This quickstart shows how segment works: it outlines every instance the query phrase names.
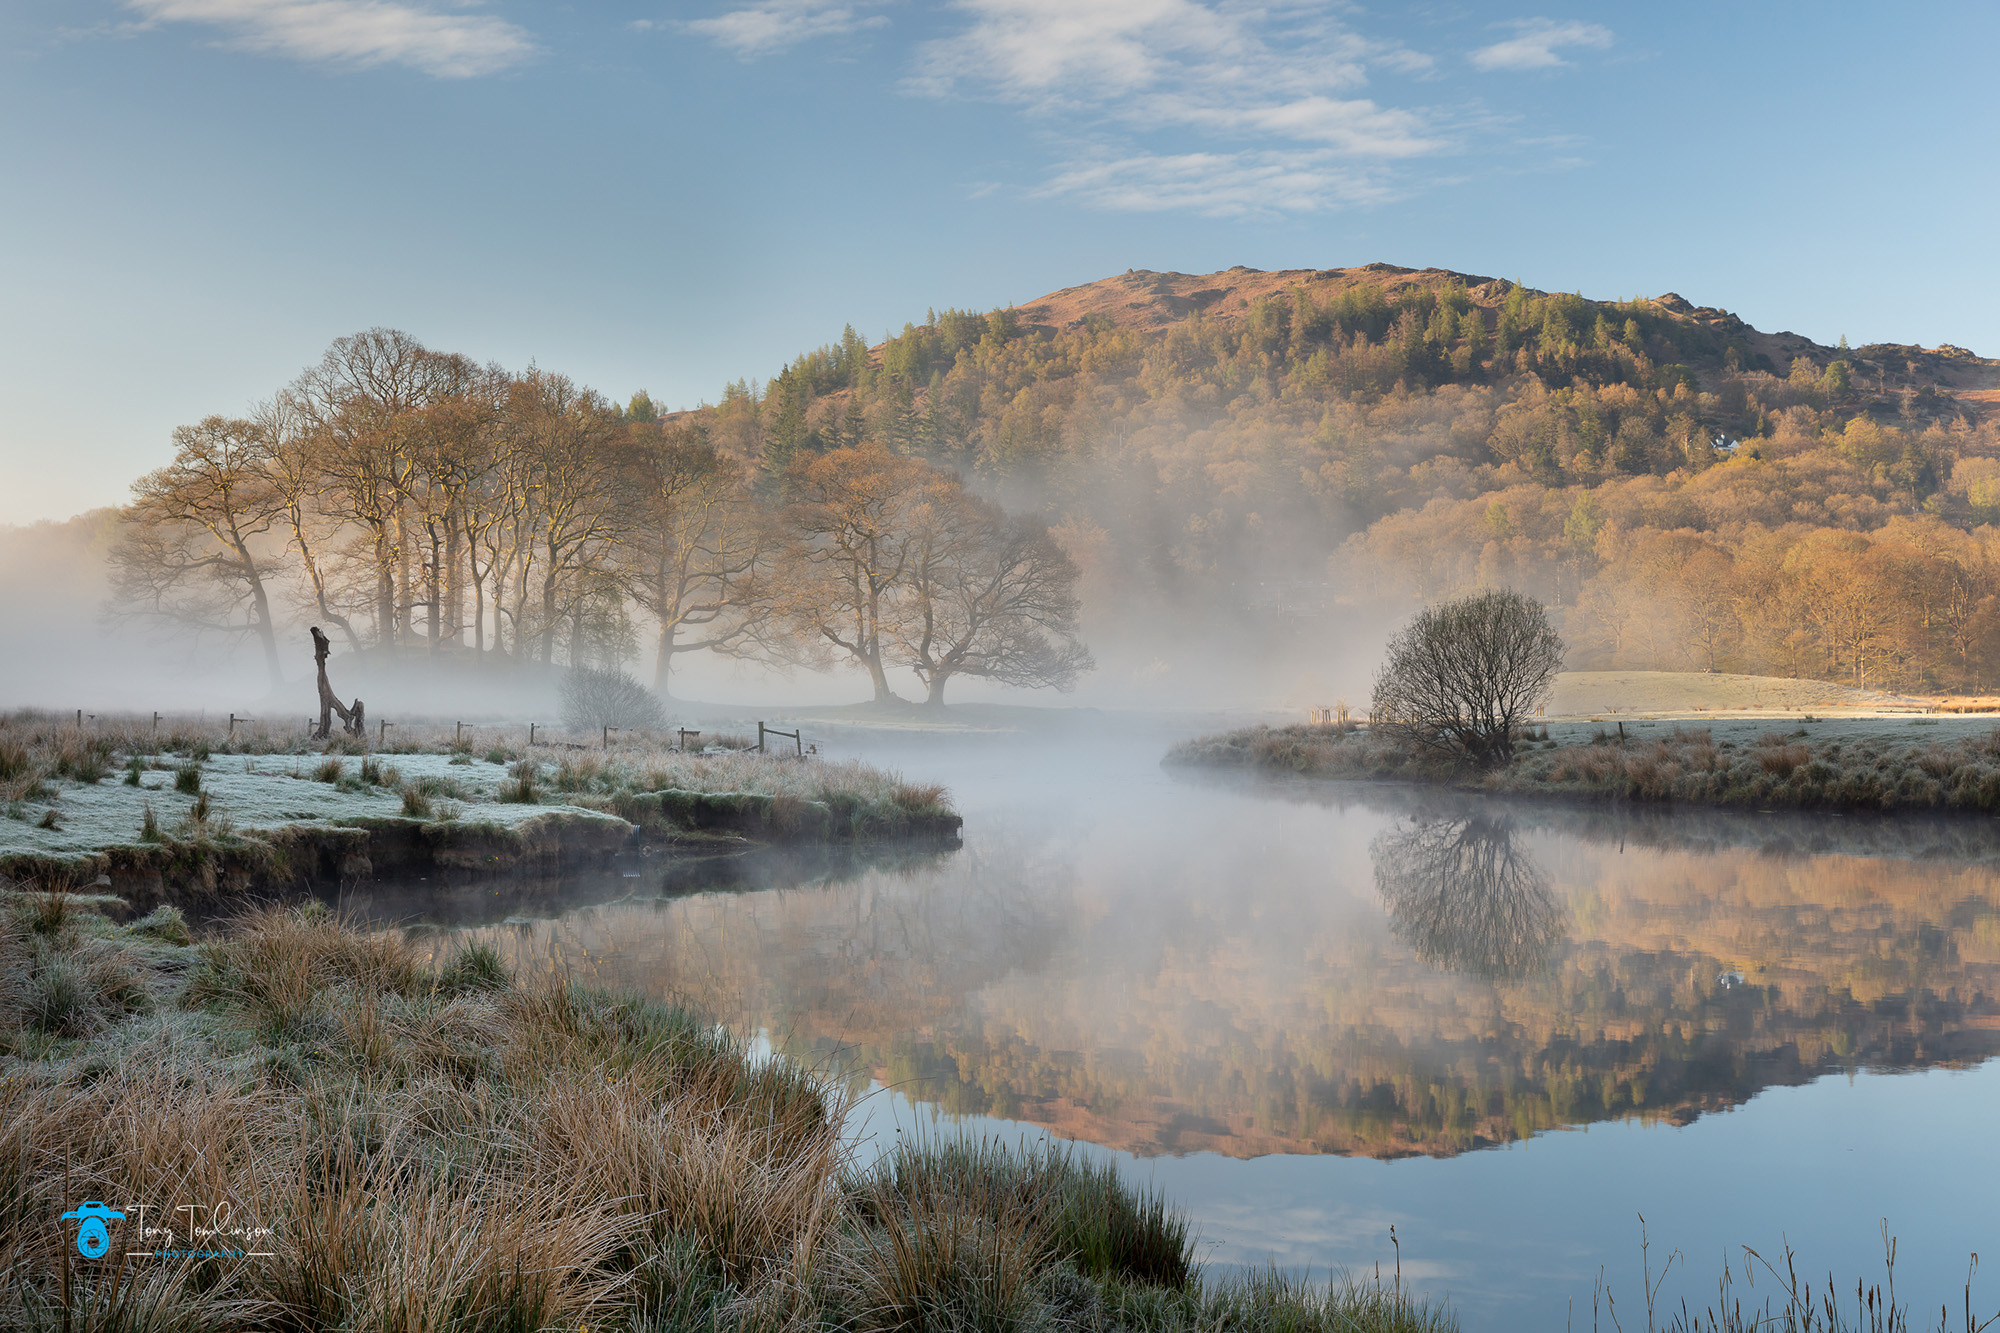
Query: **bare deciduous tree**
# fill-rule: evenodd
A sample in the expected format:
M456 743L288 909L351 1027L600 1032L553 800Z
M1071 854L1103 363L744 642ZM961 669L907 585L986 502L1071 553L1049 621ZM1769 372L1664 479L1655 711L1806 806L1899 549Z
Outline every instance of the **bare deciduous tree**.
M1426 608L1389 642L1387 657L1375 684L1371 729L1444 758L1489 766L1510 761L1516 732L1548 697L1562 662L1563 645L1540 602L1511 591L1487 591Z
M981 677L1016 686L1067 689L1093 662L1078 638L1077 568L1037 517L1008 517L999 507L964 492L955 478L939 473L915 511L910 546L907 613L897 619L896 637L904 657L927 686L927 706L941 706L946 684L957 675Z
M654 691L667 696L675 657L698 650L741 656L771 648L770 568L777 544L765 515L757 508L739 464L722 456L698 426L653 430L649 424L645 438L634 445L631 490L635 514L619 550L620 567L633 600L659 624Z
M122 612L149 617L201 632L255 636L261 645L273 688L283 683L269 586L270 554L255 548L280 520L284 505L266 470L265 437L253 421L210 416L196 425L176 429L174 461L136 482L123 534L111 553L114 606Z
M897 594L910 566L912 514L933 471L922 462L892 454L877 443L800 457L789 476L793 499L786 517L795 539L789 551L783 583L785 614L799 635L842 651L868 671L877 703L895 700L886 675L886 653L896 640L903 608Z

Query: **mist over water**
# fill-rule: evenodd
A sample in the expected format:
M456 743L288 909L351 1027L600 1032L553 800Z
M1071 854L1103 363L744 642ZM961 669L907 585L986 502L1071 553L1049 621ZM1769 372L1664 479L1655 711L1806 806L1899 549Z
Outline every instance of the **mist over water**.
M594 906L482 928L517 965L697 1000L734 1028L850 1080L864 1151L900 1133L1056 1134L1158 1182L1195 1216L1211 1263L1390 1270L1395 1223L1406 1276L1453 1300L1469 1328L1544 1329L1587 1307L1601 1269L1624 1312L1639 1307L1640 1219L1646 1215L1655 1273L1667 1250L1682 1250L1662 1298L1710 1300L1725 1256L1795 1246L1806 1272L1880 1278L1879 1217L1901 1237L1896 1289L1915 1306L1960 1298L1967 1252L2000 1241L1989 1193L2000 1159L1990 1128L2000 1070L2000 839L1969 823L1615 816L1376 789L1186 782L1158 768L1171 726L1083 719L1068 737L862 739L847 744L868 758L950 785L967 822L963 850L874 865L754 859L714 879L655 866L580 892Z

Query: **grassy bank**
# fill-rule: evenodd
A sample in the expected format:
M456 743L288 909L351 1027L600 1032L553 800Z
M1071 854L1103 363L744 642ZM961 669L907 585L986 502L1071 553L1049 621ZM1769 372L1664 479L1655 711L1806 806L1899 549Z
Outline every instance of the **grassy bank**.
M1921 721L1873 731L1857 723L1818 727L1796 724L1786 731L1741 729L1718 738L1719 728L1676 725L1659 734L1622 734L1599 727L1539 728L1521 741L1510 764L1485 772L1437 764L1360 730L1325 726L1260 727L1194 739L1170 750L1167 763L1348 779L1389 779L1450 784L1494 792L1545 795L1604 802L1672 803L1754 809L1918 811L2000 814L2000 728L1924 737Z
M895 837L950 837L960 825L943 788L913 784L870 766L753 753L731 741L688 752L647 738L615 747L485 745L451 727L402 729L389 750L368 751L350 737L321 743L259 729L170 724L158 733L143 719L85 721L17 713L0 719L0 870L18 880L109 876L122 891L146 885L203 892L345 878L394 870L492 872L606 858L637 825L653 837L788 842L846 842Z
M318 909L260 911L199 942L171 908L119 926L98 911L110 901L9 894L0 907L0 1320L14 1328L490 1330L496 1329L1195 1330L1450 1329L1452 1319L1389 1286L1308 1286L1273 1277L1212 1282L1194 1265L1188 1223L1163 1200L1062 1152L905 1145L863 1169L852 1160L834 1090L791 1062L758 1059L696 1012L577 988L558 977L516 982L488 950L465 949L439 968L424 965L400 936L360 933ZM121 1211L103 1259L80 1258L63 1214L92 1199Z

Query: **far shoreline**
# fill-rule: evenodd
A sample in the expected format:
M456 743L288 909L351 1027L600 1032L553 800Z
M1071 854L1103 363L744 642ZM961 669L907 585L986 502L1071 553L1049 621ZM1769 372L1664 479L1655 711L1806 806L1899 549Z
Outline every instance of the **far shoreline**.
M1306 779L1377 783L1602 807L1691 808L1760 812L1985 817L2000 815L2000 730L1991 718L1754 716L1736 718L1624 717L1616 719L1541 723L1525 730L1509 763L1487 771L1443 765L1371 737L1364 725L1306 724L1255 726L1195 738L1172 747L1161 762L1168 767L1249 772Z

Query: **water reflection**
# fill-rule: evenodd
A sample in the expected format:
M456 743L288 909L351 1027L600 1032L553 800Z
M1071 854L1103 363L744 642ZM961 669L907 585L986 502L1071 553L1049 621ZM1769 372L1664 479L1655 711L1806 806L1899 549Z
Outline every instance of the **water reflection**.
M1518 978L1545 969L1566 930L1566 918L1549 889L1546 875L1515 839L1511 821L1482 813L1460 818L1425 817L1406 830L1379 836L1372 847L1376 885L1389 913L1395 935L1431 966L1489 979Z
M1322 792L1309 799L1177 784L1124 794L1084 774L1029 801L975 808L964 851L891 865L806 866L780 859L655 868L617 900L487 931L518 964L693 999L798 1056L958 1113L1029 1120L1061 1134L1146 1155L1199 1151L1441 1157L1615 1118L1677 1124L1829 1071L1966 1065L2000 1052L2000 913L1992 833L1905 825L1893 834L1850 821L1624 821L1601 812L1508 811L1487 803ZM1924 839L1927 860L1878 854L1893 839Z

